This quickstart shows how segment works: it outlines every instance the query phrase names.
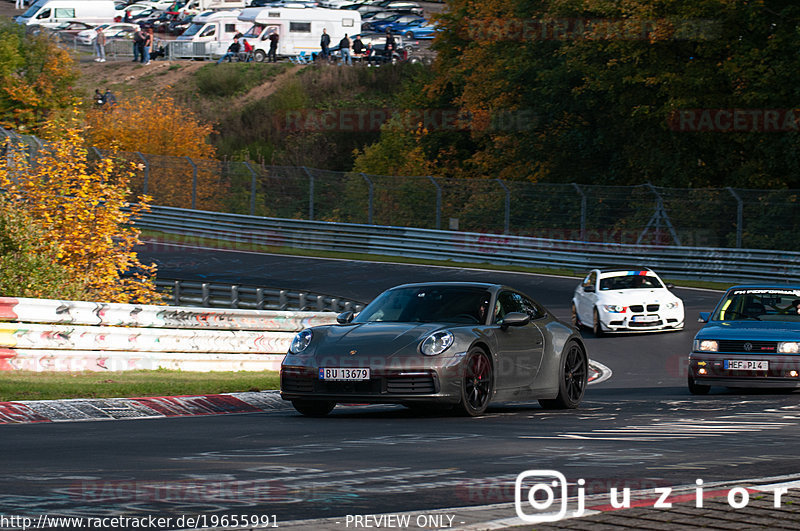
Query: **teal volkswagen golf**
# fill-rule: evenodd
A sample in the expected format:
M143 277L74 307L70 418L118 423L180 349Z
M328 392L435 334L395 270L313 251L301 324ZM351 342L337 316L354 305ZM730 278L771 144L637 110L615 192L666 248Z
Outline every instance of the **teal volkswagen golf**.
M689 357L688 386L691 394L707 394L712 385L735 387L748 387L795 388L800 387L800 286L756 285L743 285L729 288L712 313L701 312L699 321L707 323L694 338L692 351Z

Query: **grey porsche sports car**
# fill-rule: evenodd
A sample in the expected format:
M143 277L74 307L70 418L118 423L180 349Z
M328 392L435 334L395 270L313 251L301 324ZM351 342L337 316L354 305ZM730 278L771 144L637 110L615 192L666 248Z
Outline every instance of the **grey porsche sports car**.
M295 337L281 367L281 397L292 402L299 412L308 416L325 416L339 403L399 403L411 407L450 406L467 415L480 416L491 402L538 399L545 408L576 408L579 404L587 386L588 360L584 343L576 329L557 319L541 305L519 291L502 285L483 283L421 283L397 286L382 293L355 317L351 311L339 314L336 325L317 326L303 330Z

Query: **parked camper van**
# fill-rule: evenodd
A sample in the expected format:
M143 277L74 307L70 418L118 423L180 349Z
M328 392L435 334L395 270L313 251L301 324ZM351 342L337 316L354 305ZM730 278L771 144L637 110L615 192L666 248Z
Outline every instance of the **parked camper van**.
M176 40L180 41L203 42L217 42L224 43L225 50L232 41L237 33L244 33L249 27L248 23L239 20L240 10L231 10L229 11L207 11L194 17L191 24Z
M14 18L17 23L25 25L37 25L52 27L64 22L79 21L94 25L113 22L117 13L113 0L38 0L21 15Z
M324 28L331 37L331 46L336 46L345 34L351 37L360 32L361 22L360 14L356 11L318 8L303 8L285 7L275 8L265 7L243 9L239 19L252 24L244 36L254 48L254 57L256 61L265 61L269 48L269 35L277 30L279 37L277 54L283 56L295 56L302 52L309 54L320 51L320 41Z

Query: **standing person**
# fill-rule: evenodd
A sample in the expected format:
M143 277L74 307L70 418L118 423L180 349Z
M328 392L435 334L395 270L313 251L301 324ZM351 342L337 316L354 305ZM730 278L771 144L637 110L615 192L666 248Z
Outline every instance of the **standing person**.
M270 33L269 38L270 44L268 54L268 62L277 62L277 50L279 39L279 34L276 30Z
M96 28L95 49L96 57L95 62L105 62L105 54L106 36L101 25Z
M363 43L360 38L360 35L355 35L352 45L352 51L354 55L359 57L364 54L365 47Z
M144 33L141 29L137 29L134 34L133 40L134 54L133 62L138 62L143 61L144 47L145 37Z
M394 37L389 28L386 28L386 37L385 50L387 55L391 58L391 54L396 48L396 42Z
M153 29L149 27L146 33L142 30L144 34L143 53L142 61L145 65L149 65L151 61L150 60L151 54L153 50L154 42Z
M339 48L341 56L342 62L344 64L352 65L350 50L351 44L347 34L346 33L339 43Z
M15 5L16 9L23 9L24 7L24 1L22 0L16 0L16 1Z
M321 55L323 59L328 59L329 55L330 37L327 33L327 31L324 27L320 43L322 51Z

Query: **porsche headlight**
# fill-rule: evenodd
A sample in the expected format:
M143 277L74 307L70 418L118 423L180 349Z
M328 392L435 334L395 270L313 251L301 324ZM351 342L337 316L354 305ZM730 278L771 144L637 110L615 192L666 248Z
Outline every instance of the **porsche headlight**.
M711 352L718 352L718 341L714 340L694 340L694 351Z
M606 312L615 313L624 313L626 312L626 308L625 306L617 305L603 305L603 309L604 308Z
M679 307L679 302L675 301L673 302L669 302L665 304L665 308L668 309L674 309L678 307Z
M796 342L779 342L777 351L780 353L795 354L800 353L800 343Z
M290 346L289 351L294 354L298 354L304 351L309 345L313 337L313 333L311 329L304 329L295 336Z
M452 333L448 331L438 331L427 337L422 343L419 350L425 355L430 356L439 355L448 349L454 343L454 337Z

